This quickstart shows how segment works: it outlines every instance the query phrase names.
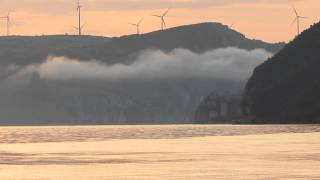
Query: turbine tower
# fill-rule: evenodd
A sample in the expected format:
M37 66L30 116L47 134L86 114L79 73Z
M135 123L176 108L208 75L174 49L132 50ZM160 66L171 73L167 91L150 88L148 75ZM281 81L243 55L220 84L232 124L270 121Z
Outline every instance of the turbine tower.
M293 22L292 23L292 24L296 22L297 22L297 37L300 33L300 21L301 19L305 19L307 17L300 16L295 7L293 5L293 10L295 14L295 18Z
M78 0L77 6L78 18L78 27L76 27L74 28L78 30L78 35L81 36L82 35L82 31L84 26L84 23L82 26L81 21L81 9L82 7L80 3L80 0Z
M161 19L161 30L164 30L164 26L165 28L166 26L165 18L170 10L171 9L167 9L162 15L151 15L153 16Z
M137 35L140 35L140 26L144 18L142 18L139 22L135 24L133 22L131 25L135 26L137 30Z
M7 36L10 36L10 27L11 23L10 25L11 21L10 16L10 10L7 15L2 17L0 17L2 19L6 19L6 26L7 32Z

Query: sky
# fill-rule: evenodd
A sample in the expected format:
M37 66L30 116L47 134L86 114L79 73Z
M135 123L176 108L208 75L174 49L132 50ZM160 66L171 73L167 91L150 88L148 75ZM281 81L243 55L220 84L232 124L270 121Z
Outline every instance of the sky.
M258 39L270 42L290 41L297 33L296 25L291 23L295 18L292 8L292 4L296 7L301 16L308 17L301 22L302 30L319 21L320 17L320 0L81 0L83 12L84 34L90 35L113 36L118 36L135 33L137 29L129 23L135 23L144 17L140 30L144 33L159 30L160 26L160 20L149 15L154 14L161 14L168 8L172 8L166 20L168 28L187 24L191 24L205 22L220 22L229 26L233 24L233 28L238 31L253 39ZM74 27L77 23L76 0L0 0L0 15L6 15L8 11L11 11L11 34L18 35L40 35L63 34L76 34ZM5 35L6 31L5 19L0 20L0 35Z

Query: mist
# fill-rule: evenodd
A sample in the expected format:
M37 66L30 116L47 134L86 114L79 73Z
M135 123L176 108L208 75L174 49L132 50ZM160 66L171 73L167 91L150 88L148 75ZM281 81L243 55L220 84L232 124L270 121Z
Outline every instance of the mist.
M249 51L232 47L209 51L201 54L183 49L176 49L170 52L165 52L158 50L144 50L129 64L107 64L97 60L81 60L64 57L50 56L41 63L22 66L13 64L0 67L0 93L1 101L0 118L8 120L12 123L22 123L26 122L39 123L47 122L64 123L80 123L96 122L121 124L134 123L192 123L194 112L204 97L213 92L229 92L240 94L246 81L252 73L254 68L265 61L272 54L262 49Z
M29 74L38 74L41 80L58 80L62 81L83 80L102 80L106 81L139 80L182 79L187 79L191 78L196 79L211 78L223 80L240 81L246 81L252 73L253 69L272 55L272 54L262 49L258 49L250 51L232 47L209 51L201 54L197 54L188 50L182 49L176 49L168 53L158 50L147 50L142 52L132 64L116 64L108 65L96 60L81 61L76 59L72 59L65 57L61 57L49 56L47 60L40 64L27 66L23 68L11 67L12 71L15 69L20 69L11 76L9 80L20 80L26 78L30 79Z

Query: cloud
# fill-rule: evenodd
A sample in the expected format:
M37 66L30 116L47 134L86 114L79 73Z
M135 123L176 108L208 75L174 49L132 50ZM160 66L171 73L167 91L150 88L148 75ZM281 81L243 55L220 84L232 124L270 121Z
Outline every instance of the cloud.
M46 80L59 80L63 81L82 80L102 80L106 81L139 80L175 79L196 78L202 79L205 78L210 78L222 80L227 80L244 81L248 79L255 67L272 55L272 54L261 49L249 51L236 48L230 47L211 51L201 54L197 54L188 50L182 49L177 49L169 53L166 53L159 50L148 50L141 53L137 60L130 64L118 64L108 65L96 60L86 61L81 61L74 59L69 59L65 57L49 57L44 63L36 65L30 65L21 69L11 77L10 82L14 79L20 79L26 77L30 80L30 76L25 74L38 74L41 79Z
M157 9L172 7L175 8L205 8L215 6L221 6L230 4L253 3L264 3L268 4L281 3L286 3L299 0L241 0L233 1L235 0L120 0L82 0L82 3L87 10L98 11L96 10L109 11L136 10ZM12 0L0 0L1 6L1 10L13 9L24 10L32 10L44 12L58 12L56 13L67 12L73 10L75 10L76 0L25 0L14 1Z
M115 0L88 0L87 3L88 8L98 10L131 10L152 9L156 9L172 7L173 8L206 8L216 6L222 6L232 4L255 3L277 4L286 3L294 1L300 1L298 0L290 0L292 1L286 0L236 0L238 1L230 0L134 0L136 1L128 0L117 1Z

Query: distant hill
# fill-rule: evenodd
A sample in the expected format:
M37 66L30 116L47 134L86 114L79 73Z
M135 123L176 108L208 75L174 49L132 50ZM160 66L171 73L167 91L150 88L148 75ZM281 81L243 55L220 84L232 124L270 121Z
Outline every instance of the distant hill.
M106 63L114 63L129 62L133 60L140 51L147 49L156 49L166 51L170 51L176 48L184 48L198 53L214 49L232 46L250 50L258 48L262 48L272 52L276 52L283 47L284 43L273 44L247 38L242 34L219 23L203 23L201 24L189 25L168 29L164 31L158 31L140 35L132 35L112 38L92 36L72 36L68 35L38 36L31 37L29 36L22 36L0 37L0 65L5 65L13 63L18 64L25 65L33 63L39 63L45 60L48 55L65 56L82 60L96 59Z
M94 123L105 124L170 123L192 123L195 112L202 99L213 91L220 92L225 90L241 93L245 82L212 78L187 77L158 79L137 79L133 81L107 81L103 79L93 79L59 81L43 79L36 72L32 72L32 68L45 61L48 55L65 56L83 61L98 60L102 62L102 66L113 64L129 64L135 61L140 52L147 49L161 50L165 52L170 52L177 48L182 48L198 54L219 48L232 47L248 50L261 48L274 53L279 51L285 45L281 43L275 44L254 40L250 40L240 33L218 23L204 23L173 28L162 31L158 31L140 35L133 35L113 38L89 36L48 36L26 37L21 36L7 37L0 37L0 124L90 124ZM244 65L240 62L239 66Z
M320 51L320 23L314 25L305 31L286 46L280 52L260 66L256 68L253 75L246 86L246 91L244 97L244 109L253 122L258 123L320 123Z
M177 27L165 30L166 31L158 31L145 34L139 36L135 35L125 36L118 38L112 39L116 49L122 48L129 54L145 49L150 48L158 49L166 51L170 51L176 48L182 48L190 50L194 52L199 53L210 50L219 48L230 47L238 47L244 49L250 50L260 48L265 49L271 52L276 52L284 46L284 43L271 44L273 43L268 43L258 40L252 40L247 38L242 34L226 26L219 23L203 23L199 24L195 24Z
M25 65L42 62L46 59L48 55L56 55L76 57L86 59L91 59L92 56L97 58L104 57L103 50L106 45L111 42L110 38L103 37L89 36L83 36L55 35L50 36L18 36L0 37L0 65L6 65L10 64Z

